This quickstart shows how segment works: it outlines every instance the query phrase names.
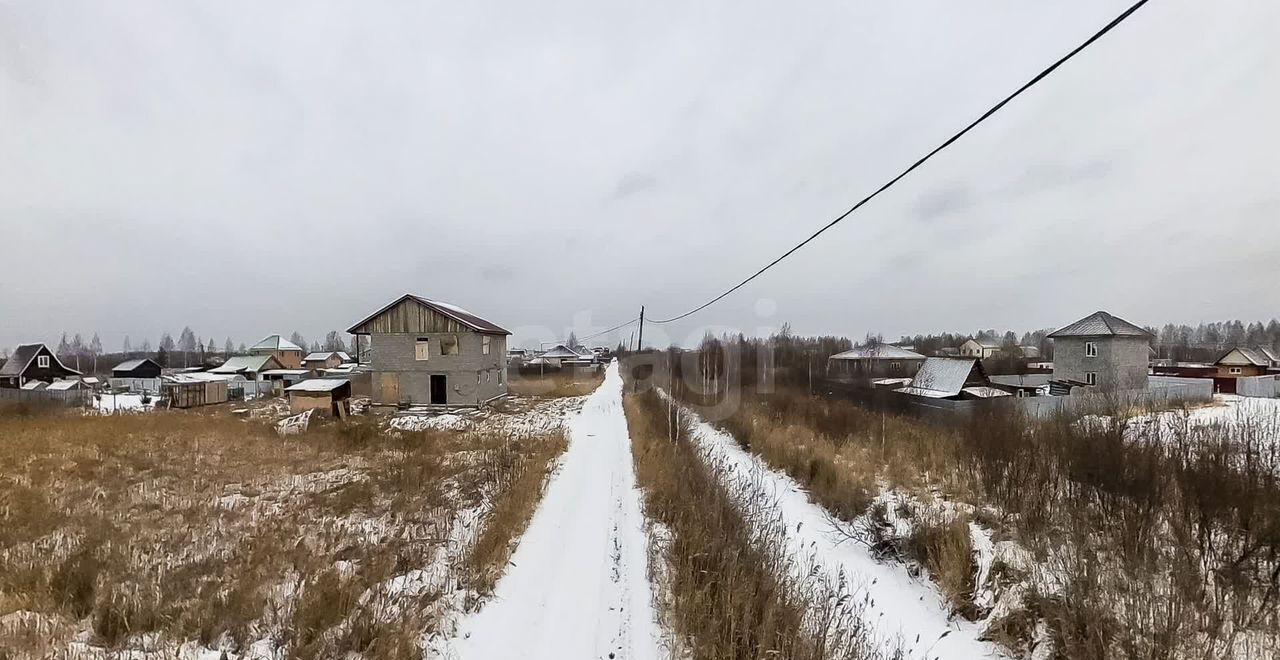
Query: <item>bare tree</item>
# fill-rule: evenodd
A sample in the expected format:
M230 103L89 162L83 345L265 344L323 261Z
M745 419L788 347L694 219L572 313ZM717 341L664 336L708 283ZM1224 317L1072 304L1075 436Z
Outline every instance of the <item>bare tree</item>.
M234 353L235 349L231 339L228 337L224 345L224 357L229 358Z
M184 367L189 366L189 354L196 351L199 346L199 343L192 329L188 326L183 328L178 341L178 347L183 353L183 363Z
M130 338L127 334L123 339L122 352L123 356L127 359L131 357L132 349Z
M92 357L93 371L96 375L97 371L97 367L98 357L102 354L103 350L102 344L99 335L95 332L91 340L88 348L89 352Z
M300 347L304 349L309 345L305 338L300 332L294 331L290 336L290 341Z
M324 351L337 351L346 352L347 348L341 334L335 330L329 332L326 336L323 348Z

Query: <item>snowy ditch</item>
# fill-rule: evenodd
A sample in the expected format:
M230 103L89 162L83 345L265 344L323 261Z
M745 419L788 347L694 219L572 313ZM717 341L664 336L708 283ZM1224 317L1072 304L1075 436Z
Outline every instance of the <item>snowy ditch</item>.
M710 461L720 461L731 481L731 490L740 491L747 483L763 490L777 502L778 514L788 531L786 541L798 567L811 566L826 571L833 583L843 583L847 594L863 604L860 614L867 629L872 631L881 650L888 655L899 649L908 658L958 658L1005 657L1005 653L993 643L979 641L984 625L952 616L948 604L923 573L915 577L902 565L879 560L868 545L857 540L861 533L839 523L821 506L811 502L803 487L786 475L773 471L758 457L741 449L730 435L695 417L691 434ZM995 556L994 545L984 530L975 534L975 548L988 548L980 553L980 574L988 574ZM904 519L891 518L894 525L909 525ZM910 533L905 526L898 533Z

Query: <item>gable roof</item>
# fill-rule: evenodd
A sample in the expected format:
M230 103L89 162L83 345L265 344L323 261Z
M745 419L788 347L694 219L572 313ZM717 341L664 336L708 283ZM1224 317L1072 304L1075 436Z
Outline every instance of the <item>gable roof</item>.
M982 347L983 348L998 349L1002 347L1001 342L991 339L971 338L964 343L972 342Z
M912 380L910 386L896 391L934 398L941 398L959 395L966 384L972 371L976 368L985 376L979 361L974 358L953 358L931 357L926 359Z
M127 360L118 364L111 369L114 371L131 371L141 366L146 363L150 363L158 367L160 365L147 357L142 359L137 359Z
M303 359L304 362L309 361L323 361L328 359L333 356L337 356L340 360L342 358L340 353L335 351L322 351L318 352L308 353Z
M250 347L249 351L258 350L285 351L303 351L304 349L291 341L284 339L280 334L272 334Z
M353 334L369 334L359 332L360 328L405 301L412 301L436 313L451 319L477 332L488 334L510 335L511 333L496 324L455 305L446 302L432 300L411 294L405 294L399 298L349 328L347 332Z
M259 373L270 367L266 367L268 363L273 363L275 368L282 368L279 362L271 355L259 355L257 356L238 356L230 358L222 365L208 371L209 373L218 374L234 374L244 372L250 372Z
M66 391L74 389L84 389L88 387L81 380L57 380L47 386L46 390L55 391Z
M1270 349L1263 347L1234 347L1226 352L1214 361L1214 365L1221 364L1233 353L1238 353L1247 363L1255 366L1268 367L1278 359Z
M1098 311L1049 334L1048 338L1075 337L1116 336L1150 337L1150 333L1143 328L1103 311Z
M925 360L926 356L900 347L888 344L876 344L871 346L859 347L833 355L828 359L839 360L878 359L911 360Z
M538 356L545 359L572 359L584 357L584 356L563 344L559 344Z
M25 373L42 349L48 351L52 358L52 362L57 364L62 369L72 374L81 375L79 371L70 368L63 364L54 352L49 350L45 344L39 343L19 345L0 369L0 377L13 377L20 376Z

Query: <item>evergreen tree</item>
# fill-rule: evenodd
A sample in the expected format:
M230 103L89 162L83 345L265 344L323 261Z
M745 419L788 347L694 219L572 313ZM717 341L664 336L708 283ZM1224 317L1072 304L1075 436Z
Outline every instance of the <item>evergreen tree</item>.
M228 337L224 345L224 357L229 358L234 352L234 346L231 339Z
M141 348L142 357L150 357L152 352L152 346L149 340L144 338Z
M124 338L122 348L122 353L126 360L131 357L132 349L130 339L127 334Z
M63 332L56 351L56 355L60 358L65 358L69 357L71 353L71 349L66 332Z

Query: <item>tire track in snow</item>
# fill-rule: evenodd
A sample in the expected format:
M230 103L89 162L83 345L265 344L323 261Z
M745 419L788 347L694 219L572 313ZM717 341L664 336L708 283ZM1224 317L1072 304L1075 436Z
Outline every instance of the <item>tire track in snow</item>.
M633 468L630 440L622 407L622 382L616 362L609 366L603 384L588 398L580 412L567 423L569 445L535 513L490 601L479 612L463 621L445 656L462 660L481 660L494 658L655 660L664 657L647 572L647 540Z

